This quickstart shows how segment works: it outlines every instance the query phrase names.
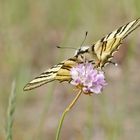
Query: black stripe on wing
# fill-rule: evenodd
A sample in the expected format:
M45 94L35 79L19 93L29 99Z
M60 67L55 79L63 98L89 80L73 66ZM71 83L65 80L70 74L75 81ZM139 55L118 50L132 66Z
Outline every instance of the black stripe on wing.
M46 84L46 83L54 81L58 71L59 71L59 69L63 66L63 62L60 66L60 64L56 65L53 67L44 72L40 75L36 77L26 85L25 84L24 91L31 90L35 88L40 87L42 85Z
M24 87L24 91L31 90L45 84L49 82L51 82L55 80L59 80L61 82L66 81L70 81L71 77L70 76L70 68L71 68L75 65L77 64L77 59L78 58L74 57L72 58L71 58L67 60L65 60L56 65L55 65L51 68L45 71L41 74L35 78Z
M97 62L97 67L104 67L105 63L106 63L111 60L108 60L113 57L113 53L117 51L119 47L119 46L124 38L125 38L133 31L140 26L140 18L137 19L122 26L116 30L110 33L101 39L96 42L91 48L91 50L95 53L97 57L99 62Z

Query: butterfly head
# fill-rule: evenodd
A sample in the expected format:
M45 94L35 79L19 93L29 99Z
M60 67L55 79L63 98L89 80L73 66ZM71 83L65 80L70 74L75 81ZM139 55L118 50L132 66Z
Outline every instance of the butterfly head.
M81 46L80 48L75 51L75 56L78 56L83 54L88 53L89 49L89 46Z

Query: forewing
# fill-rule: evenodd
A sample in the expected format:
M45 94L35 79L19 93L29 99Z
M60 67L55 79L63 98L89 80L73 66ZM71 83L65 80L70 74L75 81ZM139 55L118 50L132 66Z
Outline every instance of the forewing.
M103 66L111 60L109 59L113 57L113 52L117 51L119 46L124 38L126 37L133 31L138 27L140 26L140 18L137 19L122 26L116 30L110 33L95 43L92 47L93 54L94 53L95 53L98 59L97 66L98 67L102 67L100 68L105 67Z
M75 65L77 64L77 60L76 57L72 57L74 58L71 58L67 60L65 60L56 65L55 65L51 68L45 71L37 77L35 78L26 85L25 84L24 91L31 90L38 87L50 82L55 80L59 80L61 82L66 81L70 81L71 79L70 73L70 69Z

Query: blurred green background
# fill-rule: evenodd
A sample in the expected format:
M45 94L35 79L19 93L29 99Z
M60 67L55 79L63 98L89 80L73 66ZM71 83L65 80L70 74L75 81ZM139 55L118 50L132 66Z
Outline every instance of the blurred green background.
M16 84L16 108L14 116L13 131L13 140L54 140L58 121L62 113L65 108L75 96L75 92L72 86L66 83L59 84L58 82L51 83L34 90L27 92L23 92L23 88L26 83L51 66L63 60L72 56L74 52L70 50L57 49L55 46L57 45L69 47L79 47L84 37L86 31L88 31L88 36L84 45L90 45L106 34L124 24L139 17L140 15L140 0L108 0L104 1L98 0L70 0L72 1L61 0L0 0L0 140L5 140L6 138L5 129L7 121L7 114L8 100L10 95L12 82L15 78ZM140 140L140 52L140 29L138 29L128 37L124 42L120 50L115 56L116 60L120 66L116 67L112 65L105 68L108 85L104 89L103 94L90 96L82 95L76 105L68 114L65 119L61 135L62 140Z

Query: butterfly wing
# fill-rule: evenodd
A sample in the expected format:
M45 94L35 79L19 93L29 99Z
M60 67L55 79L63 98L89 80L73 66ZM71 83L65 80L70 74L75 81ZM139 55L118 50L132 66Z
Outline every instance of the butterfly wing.
M70 81L71 79L70 73L70 69L78 63L81 62L85 55L86 53L89 61L90 56L92 56L92 60L96 63L95 66L100 68L104 67L105 64L109 63L111 58L113 57L113 53L118 50L118 48L124 38L125 38L134 30L138 27L140 26L140 18L139 18L122 26L118 29L110 33L98 41L91 47L83 50L83 48L79 49L81 50L77 52L75 57L63 61L44 72L40 75L27 84L24 88L25 92L26 90L30 90L38 87L47 83L55 80L59 80L61 82L66 81ZM82 59L80 59L79 61L80 55Z
M74 58L71 58L67 60L65 60L56 65L55 65L51 68L45 71L37 77L35 78L26 85L23 90L25 91L30 90L31 90L38 87L43 85L52 81L57 80L61 82L65 81L69 81L71 80L70 71L71 68L76 65L78 60L77 61L76 57L72 57Z
M122 42L123 39L125 38L133 31L138 27L140 26L140 18L137 19L122 26L116 30L110 33L101 39L96 42L91 48L92 53L97 56L98 61L96 65L96 66L101 68L104 67L105 64L109 63L111 58L113 57L113 53L118 50L119 46Z

